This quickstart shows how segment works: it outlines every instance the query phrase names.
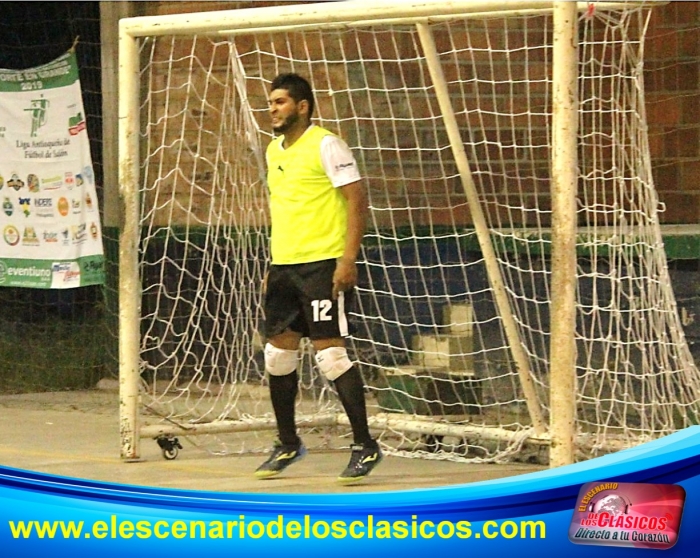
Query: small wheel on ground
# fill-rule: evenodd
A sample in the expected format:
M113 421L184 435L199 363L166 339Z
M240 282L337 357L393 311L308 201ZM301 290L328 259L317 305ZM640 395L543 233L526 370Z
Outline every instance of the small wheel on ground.
M161 449L163 457L167 460L172 460L176 459L182 446L179 441L176 437L168 436L161 436L155 439Z

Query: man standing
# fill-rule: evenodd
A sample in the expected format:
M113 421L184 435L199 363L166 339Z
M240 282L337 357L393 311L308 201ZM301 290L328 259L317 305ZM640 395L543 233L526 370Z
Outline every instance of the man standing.
M343 338L348 335L347 311L352 299L357 279L356 261L364 232L367 209L367 199L355 159L345 142L327 130L310 123L314 108L313 92L307 80L296 74L280 74L271 83L270 110L273 130L278 135L269 145L266 153L271 216L271 264L267 277L264 305L266 320L265 364L279 437L270 457L254 473L260 479L276 475L306 455L306 449L296 431L295 405L298 388L299 343L302 337L311 338L318 368L335 386L353 432L352 454L348 465L337 480L348 483L364 479L382 459L380 448L369 432L363 382L360 372L349 359Z

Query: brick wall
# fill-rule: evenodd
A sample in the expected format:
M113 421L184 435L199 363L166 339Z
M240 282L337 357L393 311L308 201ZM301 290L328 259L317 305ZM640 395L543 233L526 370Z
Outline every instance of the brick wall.
M654 177L660 200L667 207L661 217L662 223L685 224L700 224L700 1L676 2L654 8L652 13L645 52L645 83L651 157Z
M661 216L662 223L700 224L700 181L697 177L700 170L700 86L698 82L700 63L700 2L672 2L653 9L645 52L645 83L652 169L660 200L666 209ZM377 178L368 168L370 190L375 192L373 203L416 209L397 209L390 213L377 213L377 225L412 223L416 225L470 224L471 218L459 182L447 186L422 174L432 161L421 161L420 174L400 165L396 155L385 151L382 156L387 166ZM544 98L537 90L536 73L542 73L542 51L531 50L527 65L494 66L491 72L495 79L510 77L485 94L476 91L472 103L478 102L482 112L465 117L481 119L483 138L468 156L475 161L482 161L488 153L498 150L505 176L520 155L514 149L496 147L500 123L487 113L496 103L507 102L515 113L527 97L517 87L527 87L531 103ZM532 211L512 212L508 196L521 192L527 208L538 208L546 212L550 206L547 180L548 162L544 151L527 176L522 176L517 186L497 176L491 177L485 188L485 209L495 225L506 218L515 224L533 225L537 219L546 227L546 215ZM174 221L206 223L211 208L225 192L219 191L211 180L215 172L200 162L196 176L198 192L194 200L182 198L187 194L177 191L186 181L177 182L172 176L159 199L149 198L152 205L159 207L162 223ZM400 98L354 100L351 106L347 98L318 96L319 114L328 114L332 104L338 112L402 112L406 107ZM278 4L274 2L146 2L137 7L145 15L253 7ZM360 134L361 145L411 144L411 132L381 127L377 130L362 128L338 130L345 135ZM363 70L370 82L391 79L394 69L365 62ZM485 26L484 31L471 34L472 48L490 43L497 48L498 36ZM373 49L370 43L346 42L344 56L351 58L361 51L366 59ZM338 81L346 78L332 67L320 70L328 74L313 77L330 88ZM545 122L515 124L516 134L530 127L527 134L546 134ZM259 184L253 194L257 219L264 219L263 194ZM321 45L311 43L303 55L320 60L332 53L321 52ZM225 217L229 220L244 222L251 217L239 208ZM265 90L248 91L252 103L264 103ZM400 40L396 47L398 54L410 56L413 46ZM413 116L426 116L432 108L427 105L413 106ZM213 152L218 146L202 144L202 137L196 137L201 152ZM303 49L292 41L279 47L281 51ZM206 44L197 43L199 58L206 59ZM513 32L508 38L511 49L522 37ZM176 47L174 58L186 53L186 44ZM371 166L378 153L367 153L366 165ZM526 85L516 81L526 73L531 81ZM212 106L205 119L219 118ZM176 63L167 70L170 77L179 71ZM602 185L598 194L602 200L609 186ZM162 161L167 167L174 161L166 156ZM594 215L582 214L582 220L595 219ZM275 68L266 68L265 75L273 75ZM539 30L526 29L530 37ZM479 56L475 55L475 66L479 66ZM418 130L429 136L432 130ZM198 149L194 142L189 152ZM461 70L447 68L448 72Z

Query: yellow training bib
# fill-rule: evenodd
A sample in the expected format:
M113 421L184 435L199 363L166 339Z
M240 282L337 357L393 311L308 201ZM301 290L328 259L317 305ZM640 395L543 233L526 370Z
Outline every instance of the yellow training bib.
M338 188L333 186L324 169L321 158L321 140L332 132L313 125L289 149L283 149L282 144L284 137L280 136L271 142L267 149L268 181L270 196L271 224L271 249L272 263L279 265L306 263L339 257L343 254L347 227L347 201Z

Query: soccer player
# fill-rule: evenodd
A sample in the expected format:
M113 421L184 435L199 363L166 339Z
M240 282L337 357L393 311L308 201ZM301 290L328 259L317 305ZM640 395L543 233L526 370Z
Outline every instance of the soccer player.
M277 136L269 145L266 153L271 217L271 264L267 275L264 304L265 316L265 364L279 437L269 458L254 472L257 478L267 478L278 474L307 453L298 435L295 422L295 403L298 392L299 343L302 337L311 338L318 367L327 379L333 382L352 428L353 442L349 464L337 480L349 484L365 478L382 459L380 448L369 432L363 381L359 370L349 359L344 339L348 334L347 312L352 300L357 279L356 261L364 232L368 202L355 159L346 143L328 130L311 123L314 107L313 91L307 80L296 74L281 74L273 80L269 99L272 127Z

